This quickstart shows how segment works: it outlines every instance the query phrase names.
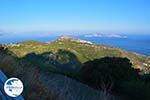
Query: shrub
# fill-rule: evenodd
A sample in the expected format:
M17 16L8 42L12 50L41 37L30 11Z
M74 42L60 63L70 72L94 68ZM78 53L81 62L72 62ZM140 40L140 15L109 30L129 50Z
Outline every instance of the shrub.
M150 82L148 83L149 82L144 82L140 80L136 81L123 82L121 85L121 89L124 95L125 93L126 95L126 96L130 97L131 99L131 97L135 100L150 100Z
M103 81L105 84L111 83L110 84L113 82L115 86L118 86L120 84L124 81L128 81L138 79L138 73L131 67L132 65L128 59L126 58L110 57L105 57L105 58L93 60L93 61L86 62L83 66L80 73L81 73L82 80L87 83L95 87L100 86L100 85Z

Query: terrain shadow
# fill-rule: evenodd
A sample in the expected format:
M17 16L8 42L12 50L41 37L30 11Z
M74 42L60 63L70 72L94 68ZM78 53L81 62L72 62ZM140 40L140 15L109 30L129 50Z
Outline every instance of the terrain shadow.
M56 52L57 53L50 52L46 52L39 54L34 53L30 53L21 58L19 58L7 49L2 46L0 46L0 69L4 72L10 77L14 76L19 78L23 80L25 86L25 90L23 94L24 97L29 100L34 98L34 99L38 100L38 97L41 96L46 100L52 93L49 93L49 89L48 89L46 84L41 79L47 78L46 75L48 76L52 74L57 74L64 75L73 79L75 79L79 82L81 82L95 89L105 91L103 92L108 92L112 94L122 96L126 98L128 98L132 100L149 100L150 98L149 94L150 92L150 82L148 78L143 78L148 75L140 75L138 69L134 69L129 59L125 58L117 57L106 57L98 59L95 59L91 61L88 61L83 64L79 61L78 57L73 53L67 50L61 49ZM63 84L58 82L58 87ZM60 79L59 77L63 77L61 76L60 76L56 78ZM72 87L75 88L80 88L78 87ZM49 80L51 79L47 79L47 81ZM66 93L69 93L69 89L68 92ZM76 91L73 92L76 93ZM38 92L41 91L40 93ZM47 99L50 100L52 99Z
M125 58L115 57L104 57L104 58L92 60L85 63L83 65L80 72L81 77L81 81L86 84L94 88L110 92L113 94L119 95L125 98L127 98L127 100L149 100L150 98L150 76L148 75L142 75L138 73L141 71L138 69L134 69L132 66L132 64L129 59ZM144 77L144 76L145 76L145 80Z
M48 72L48 71L61 73L64 74L69 74L73 73L71 74L78 72L80 68L81 64L81 63L78 59L75 54L69 51L61 49L59 49L56 53L48 52L47 52L40 54L30 53L26 55L22 58L20 60L21 62L30 66L34 66L39 68L44 71Z

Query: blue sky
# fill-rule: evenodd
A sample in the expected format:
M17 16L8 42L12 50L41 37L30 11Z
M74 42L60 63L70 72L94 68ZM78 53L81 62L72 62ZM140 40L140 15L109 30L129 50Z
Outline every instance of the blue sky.
M0 0L0 30L3 31L19 32L34 31L89 31L100 31L121 32L130 32L128 33L137 32L145 32L150 33L150 0Z

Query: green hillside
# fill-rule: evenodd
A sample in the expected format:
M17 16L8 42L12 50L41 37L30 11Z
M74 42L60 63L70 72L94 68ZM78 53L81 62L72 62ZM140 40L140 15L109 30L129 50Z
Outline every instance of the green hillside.
M28 54L31 53L41 54L46 52L50 52L54 54L55 55L60 50L65 50L69 51L75 55L76 55L78 60L82 63L83 63L90 60L97 59L105 57L127 57L132 63L134 68L137 68L143 71L144 72L148 72L150 69L150 58L143 55L138 54L129 52L126 51L115 47L113 47L102 45L92 44L83 42L78 39L71 38L67 37L64 37L49 43L43 43L35 41L30 41L14 44L8 45L8 49L18 57L23 57Z
M91 97L94 95L98 96L103 94L104 100L112 100L107 96L110 95L120 99L119 100L150 100L149 92L150 94L150 79L149 75L150 71L150 57L126 51L116 47L94 44L90 42L68 37L64 37L55 41L47 43L44 43L36 41L27 41L14 44L6 44L0 45L0 69L9 77L16 77L20 78L23 82L25 87L23 94L24 98L28 100L40 100L39 97L45 100L63 100L70 100L68 96L73 96L79 100L92 100L87 98ZM66 91L61 91L62 89L64 90L64 86L60 87L63 84L57 81L60 80L65 84L67 78L69 88L65 87ZM86 95L81 95L82 91L89 91L88 97L81 98ZM78 91L80 98L74 94ZM75 88L85 88L79 91ZM103 100L101 96L96 100ZM98 95L94 93L97 91ZM56 90L59 88L61 90ZM55 87L52 85L55 84ZM69 89L73 89L72 91ZM114 99L114 100L118 100L118 99Z

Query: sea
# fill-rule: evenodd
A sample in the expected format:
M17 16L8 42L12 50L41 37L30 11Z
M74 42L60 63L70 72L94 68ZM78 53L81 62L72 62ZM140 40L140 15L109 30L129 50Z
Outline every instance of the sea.
M150 34L125 34L123 35L127 37L125 38L115 38L99 37L86 37L83 35L75 35L71 36L73 37L88 41L98 44L102 44L105 45L118 47L128 51L137 53L142 54L148 56L150 56ZM43 34L45 35L39 34L31 34L33 33L27 34L23 34L25 35L19 34L15 34L11 33L13 34L0 34L0 44L11 43L15 43L24 41L33 40L44 42L50 42L55 40L61 37L62 37L62 35L48 34Z

